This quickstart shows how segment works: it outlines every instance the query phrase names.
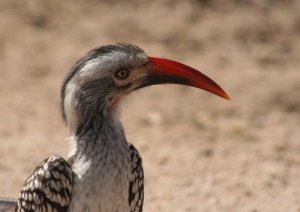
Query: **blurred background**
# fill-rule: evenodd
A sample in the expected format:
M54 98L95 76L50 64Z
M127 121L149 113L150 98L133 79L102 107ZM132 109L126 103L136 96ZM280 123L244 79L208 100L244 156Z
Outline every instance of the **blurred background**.
M0 156L0 197L16 197L22 184L44 158L54 154L67 158L69 133L60 116L60 87L65 75L77 59L93 47L120 42L133 43L141 47L151 56L170 58L190 65L201 70L220 84L232 96L232 101L226 101L206 92L187 87L173 85L151 87L135 93L123 103L122 119L126 129L128 140L138 148L143 158L146 179L144 211L245 211L249 212L300 211L300 97L300 1L296 0L222 0L110 1L64 1L12 0L0 2Z

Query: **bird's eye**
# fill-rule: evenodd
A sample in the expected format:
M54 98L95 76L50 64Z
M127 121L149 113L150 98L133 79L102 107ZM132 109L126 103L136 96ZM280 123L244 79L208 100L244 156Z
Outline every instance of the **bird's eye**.
M118 70L115 74L115 77L120 80L122 80L126 79L129 75L129 70L124 69L120 69L122 70Z

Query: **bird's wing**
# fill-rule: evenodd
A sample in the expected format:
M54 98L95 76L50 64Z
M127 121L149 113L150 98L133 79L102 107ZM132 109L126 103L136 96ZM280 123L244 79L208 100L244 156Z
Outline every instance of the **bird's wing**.
M1 198L0 201L0 211L3 212L13 212L17 203L16 200L10 199Z
M132 165L131 169L129 187L129 199L130 212L142 212L143 208L144 192L144 175L142 163L142 159L135 147L131 144L129 144L130 152L132 161Z
M20 191L16 207L16 211L58 211L60 212L67 211L70 200L73 183L73 174L72 170L70 166L63 158L56 156L51 156L46 159L38 166L30 177L26 181Z

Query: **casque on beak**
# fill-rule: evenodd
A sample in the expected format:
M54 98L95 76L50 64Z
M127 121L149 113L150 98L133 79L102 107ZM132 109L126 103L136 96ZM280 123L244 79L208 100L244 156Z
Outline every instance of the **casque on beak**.
M173 84L180 84L194 87L202 89L208 91L225 99L229 100L230 98L226 92L216 83L211 79L199 71L193 68L178 62L166 59L161 58L149 57L149 61L147 65L148 73L147 77L143 79L140 85L137 89L144 87L153 85L158 84L168 83Z

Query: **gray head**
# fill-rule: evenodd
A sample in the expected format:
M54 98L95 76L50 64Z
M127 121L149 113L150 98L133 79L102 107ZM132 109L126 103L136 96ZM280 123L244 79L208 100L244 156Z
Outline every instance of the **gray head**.
M139 69L148 62L148 58L144 51L136 46L129 44L118 44L99 47L88 52L85 56L78 60L66 77L61 90L61 100L63 117L67 124L72 128L76 128L81 121L84 121L84 117L96 115L93 113L108 113L109 110L114 110L119 99L131 89L132 83L131 83L139 72Z
M180 63L166 59L149 57L145 53L142 49L134 45L128 44L118 44L99 47L92 50L79 60L77 62L66 77L61 90L61 101L63 118L71 129L74 130L83 122L87 119L95 116L99 114L106 115L110 115L114 113L119 101L123 96L136 89L151 85L165 83L171 83L182 84L200 88L211 92L224 98L228 98L227 94L215 83L199 71Z

